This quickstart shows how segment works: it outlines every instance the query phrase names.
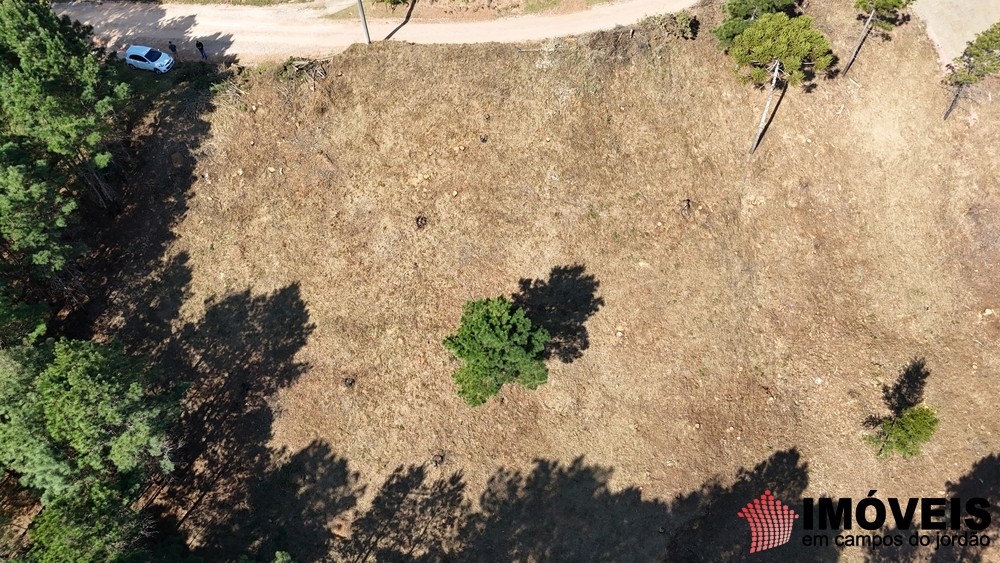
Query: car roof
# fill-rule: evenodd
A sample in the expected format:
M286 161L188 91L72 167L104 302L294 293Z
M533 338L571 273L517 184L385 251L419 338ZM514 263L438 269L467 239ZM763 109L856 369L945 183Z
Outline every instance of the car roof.
M127 48L126 55L138 54L142 55L152 49L152 48L145 46L138 45L134 45Z

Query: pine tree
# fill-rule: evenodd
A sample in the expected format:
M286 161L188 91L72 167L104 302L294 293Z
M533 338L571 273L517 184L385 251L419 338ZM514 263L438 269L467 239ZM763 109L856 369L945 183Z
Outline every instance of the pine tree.
M72 220L77 206L76 201L59 189L65 180L59 173L51 169L44 159L32 162L29 152L14 142L0 143L0 232L4 269L16 279L34 278L46 279L60 272L79 252L79 246L63 241L63 231Z
M490 397L498 393L503 383L516 382L532 390L547 381L547 369L541 358L544 348L551 336L542 328L533 326L522 309L513 306L509 299L502 297L469 302L465 304L460 326L457 332L444 340L444 346L453 352L465 364L454 373L454 379L459 388L459 395L473 406L481 405Z
M904 457L912 457L918 455L922 446L930 441L940 422L936 414L931 408L924 406L914 406L904 410L897 416L888 416L881 420L878 434L869 438L870 442L879 446L879 456L889 456L897 452Z
M153 397L147 393L147 368L124 354L118 346L66 339L33 347L21 347L0 352L0 464L19 473L23 484L41 492L43 502L78 491L92 482L116 483L126 490L137 485L154 466L163 471L172 470L166 446L166 428L177 411L167 405L168 397Z
M101 171L111 162L106 140L115 132L114 112L128 94L127 86L116 79L117 69L96 55L90 41L90 29L66 18L59 19L46 2L35 0L3 0L0 4L0 269L7 298L15 303L28 292L27 285L45 285L79 255L83 246L64 239L66 229L76 218L79 199L89 191L100 204L115 198Z
M30 525L28 535L32 545L26 558L33 563L73 563L116 562L136 559L136 544L142 537L141 516L128 507L128 499L114 489L96 485L75 494L61 496L48 503Z
M981 33L977 34L974 40L969 43L961 56L955 59L950 67L952 71L947 80L954 90L954 95L944 116L945 120L949 117L967 88L980 82L987 77L994 74L1000 73L1000 21Z
M805 84L811 82L817 72L828 69L833 63L830 43L823 33L813 27L811 18L804 16L790 18L784 13L764 14L734 39L728 51L737 65L737 70L747 79L758 85L769 84L769 93L750 152L753 153L759 144L766 127L768 113L776 90L779 85L784 89L787 85Z
M98 172L109 164L111 155L104 147L105 138L112 129L108 119L128 92L126 85L115 80L114 67L104 65L92 52L89 28L72 22L66 17L59 19L46 3L29 0L4 0L0 5L0 120L7 136L28 141L19 143L25 150L37 148L41 154L31 154L32 160L48 157L53 168L59 169L89 185L102 201L112 197Z

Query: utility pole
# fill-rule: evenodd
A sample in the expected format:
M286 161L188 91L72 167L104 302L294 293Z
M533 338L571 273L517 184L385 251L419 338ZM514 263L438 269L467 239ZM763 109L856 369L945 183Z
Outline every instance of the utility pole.
M358 7L361 25L363 32L366 45L371 43L370 37L366 20L363 5L363 0L357 0L357 5Z

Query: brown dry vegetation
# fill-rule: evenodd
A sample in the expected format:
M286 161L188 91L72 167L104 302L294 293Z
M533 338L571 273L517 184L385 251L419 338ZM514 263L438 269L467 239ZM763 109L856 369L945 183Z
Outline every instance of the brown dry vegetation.
M390 547L435 557L452 548L504 560L562 559L575 546L586 559L731 558L745 552L745 531L734 510L769 486L789 495L861 497L873 488L883 497L938 496L1000 446L992 389L1000 372L1000 320L995 278L1000 251L1000 112L995 81L947 123L940 119L948 98L930 45L918 24L909 24L889 42L870 41L848 79L822 80L814 93L789 90L757 154L746 155L764 93L737 81L707 32L695 41L670 40L649 26L530 46L416 46L392 43L353 48L327 63L323 79L264 71L243 80L244 96L219 104L199 148L194 180L161 260L131 264L163 331L126 334L185 363L192 385L184 429L199 461L184 467L155 500L186 534L190 544L217 556L285 547L302 560L370 556ZM594 277L602 304L584 323L590 342L578 358L549 360L550 382L533 392L510 386L481 409L464 405L449 377L457 365L440 343L456 326L465 300L518 292L521 279L547 280L554 268L576 265ZM942 416L938 434L918 458L878 460L863 439L865 418L886 413L882 392L916 356L931 370L925 398ZM843 56L860 26L845 3L811 3L809 10ZM409 502L421 532L407 527L406 512L377 506L401 480L421 492ZM497 547L512 526L548 551ZM104 321L109 330L131 328L122 296ZM861 550L802 553L803 558L860 560ZM554 497L537 505L521 497L535 488ZM702 9L703 31L712 26L714 9ZM466 530L457 515L480 511ZM445 499L439 507L419 504L436 493ZM284 525L284 539L261 539ZM571 508L541 515L562 501ZM575 483L564 495L556 484Z

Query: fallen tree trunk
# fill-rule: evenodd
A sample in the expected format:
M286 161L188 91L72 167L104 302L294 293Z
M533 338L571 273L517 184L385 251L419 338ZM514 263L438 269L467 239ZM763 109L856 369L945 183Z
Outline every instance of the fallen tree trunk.
M843 74L845 77L849 70L856 59L861 48L868 35L869 35L873 25L874 17L877 11L873 8L866 21L862 32L850 57L844 68Z
M956 89L954 96L945 113L943 119L947 120L950 115L957 106L960 99L967 84L959 84Z
M762 138L767 126L769 111L776 91L776 87L780 74L781 65L780 61L775 61L768 97L760 118L758 128L752 145L748 153L753 154L758 146Z

